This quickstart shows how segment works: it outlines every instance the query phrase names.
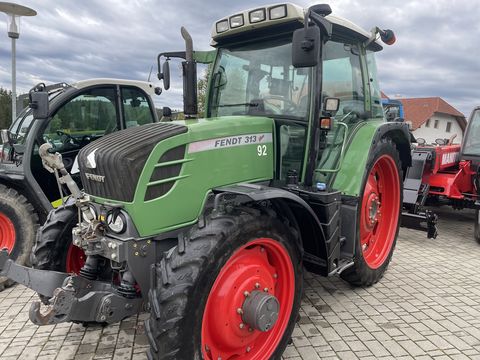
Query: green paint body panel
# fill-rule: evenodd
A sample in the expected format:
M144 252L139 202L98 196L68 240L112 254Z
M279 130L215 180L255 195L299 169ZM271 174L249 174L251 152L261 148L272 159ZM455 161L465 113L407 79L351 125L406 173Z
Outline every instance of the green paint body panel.
M353 137L350 142L345 152L341 168L334 179L332 187L337 190L340 190L343 194L353 196L359 196L367 163L370 150L374 144L372 144L374 136L378 128L385 124L384 120L379 119L377 120L370 120L362 123L351 136Z
M132 203L114 202L124 205L124 209L131 217L139 233L143 237L151 236L194 223L202 211L205 200L212 188L243 182L253 182L272 179L274 172L273 119L260 117L231 116L231 117L187 120L174 122L188 126L188 132L161 141L152 151L141 174ZM145 201L146 190L152 174L161 156L167 151L181 145L186 145L185 155L181 170L172 188L164 195L153 200ZM224 147L189 153L189 144L205 140L250 134L269 134L271 141L263 144L261 157L258 153L258 144L247 144L238 146ZM95 202L103 203L111 200L94 197Z

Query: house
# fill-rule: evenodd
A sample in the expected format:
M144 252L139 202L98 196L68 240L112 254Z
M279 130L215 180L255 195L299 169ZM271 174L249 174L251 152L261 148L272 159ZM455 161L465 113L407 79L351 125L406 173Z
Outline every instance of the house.
M404 116L406 121L410 123L413 134L417 138L424 138L427 143L434 143L437 138L448 139L455 135L454 143L460 144L462 141L467 122L464 115L440 97L428 97L424 98L409 98L399 99L402 103L404 110Z

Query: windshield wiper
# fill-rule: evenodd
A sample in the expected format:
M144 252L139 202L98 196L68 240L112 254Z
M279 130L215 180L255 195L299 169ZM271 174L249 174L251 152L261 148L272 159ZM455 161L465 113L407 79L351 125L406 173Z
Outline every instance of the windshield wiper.
M257 103L235 103L233 104L225 104L217 105L217 107L226 107L243 106L257 107L261 104Z

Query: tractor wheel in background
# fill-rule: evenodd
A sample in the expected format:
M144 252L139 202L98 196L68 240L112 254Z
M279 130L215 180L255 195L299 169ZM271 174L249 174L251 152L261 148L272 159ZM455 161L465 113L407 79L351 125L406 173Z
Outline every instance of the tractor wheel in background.
M0 249L7 248L10 254L10 258L20 265L29 265L30 256L34 242L36 231L38 227L38 216L34 208L25 197L15 190L4 185L0 184ZM9 286L14 285L13 281L4 277L0 277L0 291Z
M77 224L78 218L77 208L75 203L68 203L50 212L46 222L38 231L35 244L32 253L32 264L35 269L50 270L78 274L85 262L85 255L83 250L72 244L72 229ZM40 295L40 297L44 303L48 303L48 299Z
M359 205L357 240L355 246L355 252L354 265L340 274L342 278L353 285L360 286L369 286L377 282L381 279L389 264L395 248L399 227L399 219L401 212L403 188L400 159L395 145L389 138L381 140L374 149L367 170Z
M148 355L150 359L204 359L209 360L226 359L279 359L291 337L297 317L303 289L303 269L298 245L291 229L272 215L266 215L257 210L243 208L232 214L206 218L205 226L193 228L178 245L166 253L164 259L155 267L156 285L149 291L150 317L146 322L146 332L151 346Z
M475 217L474 232L474 236L476 241L480 244L480 212L479 210L475 210Z

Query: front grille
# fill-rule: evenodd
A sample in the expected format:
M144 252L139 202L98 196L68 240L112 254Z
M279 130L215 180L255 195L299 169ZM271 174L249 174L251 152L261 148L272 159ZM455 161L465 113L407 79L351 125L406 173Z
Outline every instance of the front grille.
M135 191L142 170L148 157L155 146L164 139L186 132L188 127L170 123L155 123L131 128L110 134L84 147L79 153L78 159L81 172L81 178L86 192L91 195L113 200L128 202L133 201ZM92 158L97 165L92 168Z
M183 159L185 154L185 144L169 150L162 155L159 160L157 166L154 170L150 179L150 184L148 186L145 197L145 201L151 200L165 195L173 186L175 184L176 178L180 173L183 163L174 163L177 161ZM169 165L168 163L170 162L175 162Z

